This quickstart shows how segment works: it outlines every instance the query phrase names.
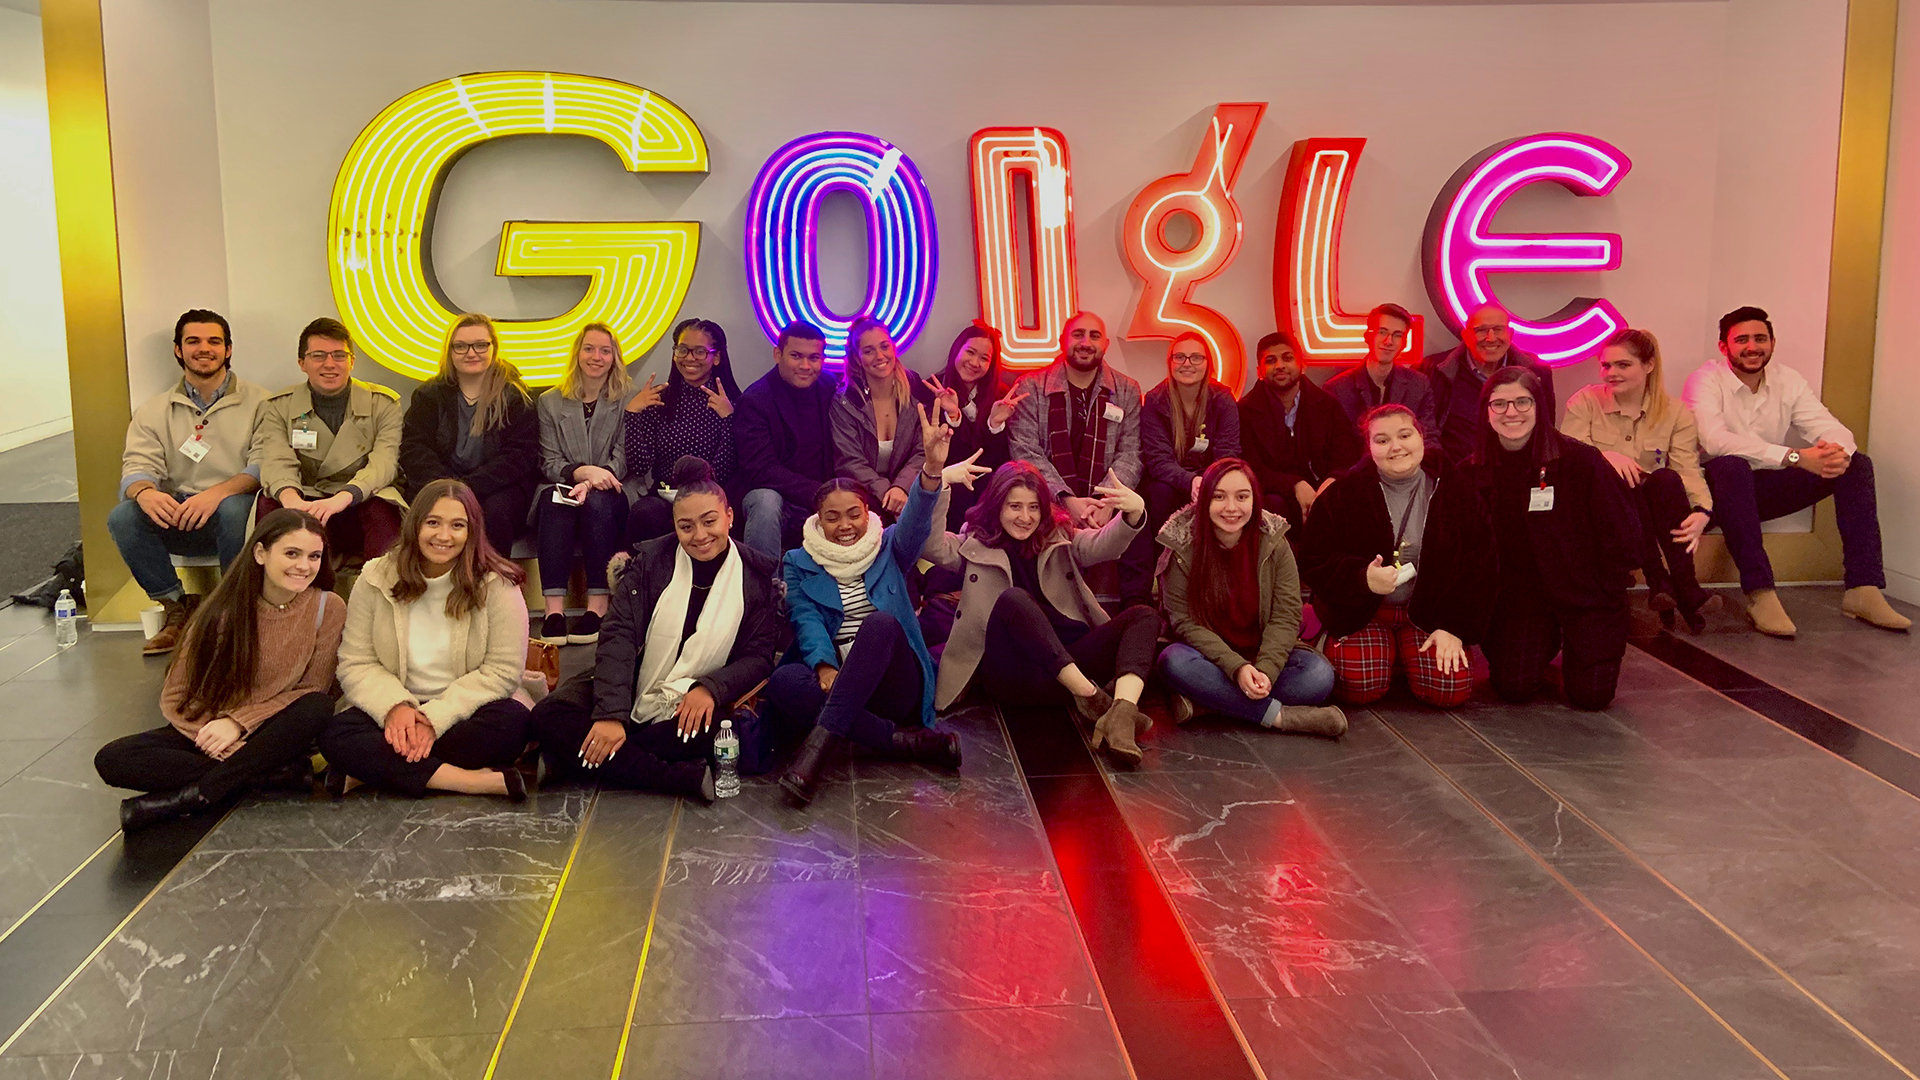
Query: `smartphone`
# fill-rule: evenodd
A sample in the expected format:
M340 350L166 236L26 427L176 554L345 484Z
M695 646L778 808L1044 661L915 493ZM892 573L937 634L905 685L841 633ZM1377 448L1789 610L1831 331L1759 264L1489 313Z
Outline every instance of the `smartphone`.
M556 486L553 490L552 500L558 504L577 507L582 505L582 500L577 500L569 497L568 493L569 489Z

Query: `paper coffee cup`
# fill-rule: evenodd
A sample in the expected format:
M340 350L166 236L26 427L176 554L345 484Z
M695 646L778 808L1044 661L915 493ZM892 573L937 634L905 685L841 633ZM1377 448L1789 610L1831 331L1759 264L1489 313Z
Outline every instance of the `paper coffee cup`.
M154 605L140 611L140 618L142 630L145 638L150 640L158 634L165 625L165 608L159 605Z

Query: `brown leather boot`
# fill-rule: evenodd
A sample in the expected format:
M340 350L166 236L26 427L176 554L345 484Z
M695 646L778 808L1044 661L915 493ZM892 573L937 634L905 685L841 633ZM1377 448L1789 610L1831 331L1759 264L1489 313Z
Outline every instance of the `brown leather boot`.
M1797 633L1797 628L1785 611L1775 589L1763 589L1749 593L1750 606L1748 613L1756 629L1765 634L1783 638L1793 638Z
M1131 702L1117 699L1097 723L1091 745L1095 750L1100 749L1103 743L1111 756L1127 765L1137 765L1142 759L1143 755L1135 740L1135 732L1139 715L1137 706Z
M1348 721L1342 710L1334 706L1324 705L1320 706L1283 706L1277 723L1272 730L1334 738L1344 735L1348 729Z
M162 655L175 650L190 614L182 599L161 600L164 611L164 623L159 632L145 642L142 651L145 656Z
M1841 607L1843 614L1881 628L1896 631L1908 631L1912 625L1912 620L1900 614L1888 603L1880 589L1872 586L1861 586L1847 589L1844 595Z

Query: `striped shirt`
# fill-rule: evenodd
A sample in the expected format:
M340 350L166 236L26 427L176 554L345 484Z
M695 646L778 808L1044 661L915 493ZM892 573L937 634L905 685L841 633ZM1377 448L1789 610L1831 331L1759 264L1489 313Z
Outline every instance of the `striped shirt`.
M844 664L853 641L865 619L875 613L876 609L869 599L868 591L862 577L847 581L837 581L842 601L843 618L834 639L841 660Z

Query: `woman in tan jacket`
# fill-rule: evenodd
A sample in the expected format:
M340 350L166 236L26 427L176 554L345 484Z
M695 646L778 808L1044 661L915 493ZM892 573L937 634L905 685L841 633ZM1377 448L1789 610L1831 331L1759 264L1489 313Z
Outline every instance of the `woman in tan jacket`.
M347 707L333 718L320 742L328 761L327 788L336 795L344 793L350 779L416 797L433 790L525 798L524 780L512 766L526 746L530 711L520 690L528 637L527 609L519 587L522 572L488 544L480 502L463 482L441 478L422 487L403 522L402 537L392 552L367 564L352 594L337 668Z
M1695 418L1687 407L1667 394L1658 342L1650 332L1627 328L1611 336L1599 357L1603 382L1585 387L1569 399L1560 433L1598 449L1632 492L1646 540L1640 556L1652 607L1671 628L1676 608L1694 634L1704 629L1704 608L1714 597L1698 584L1693 554L1710 520L1713 500L1701 467Z
M1096 726L1092 744L1132 764L1141 759L1135 736L1149 724L1136 706L1154 660L1160 623L1157 611L1139 604L1110 618L1084 580L1084 567L1118 559L1145 526L1144 499L1108 473L1106 483L1095 488L1102 505L1118 512L1099 529L1074 529L1037 469L1026 461L1011 461L994 471L961 533L936 531L922 554L937 565L962 573L960 605L936 675L936 708L946 710L973 684L995 700L1010 704L1071 703ZM945 491L933 519L945 520ZM1100 686L1113 682L1111 697Z
M164 820L210 809L258 784L279 781L311 788L310 750L334 710L330 692L347 605L332 595L325 526L304 512L283 508L264 515L225 577L193 615L161 689L161 711L168 725L111 741L96 753L95 768L107 784L149 793L122 801L120 813L123 830L130 832Z

